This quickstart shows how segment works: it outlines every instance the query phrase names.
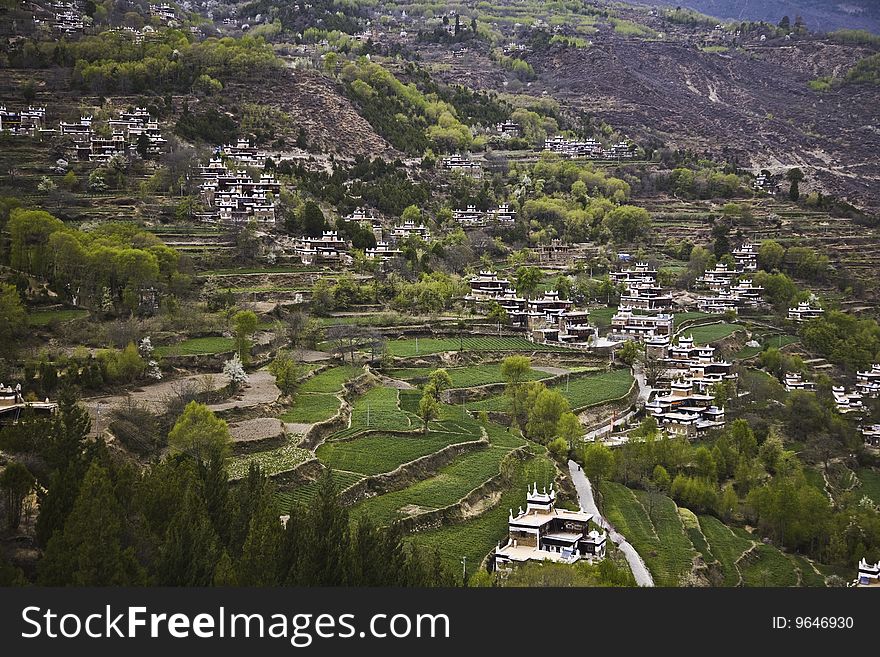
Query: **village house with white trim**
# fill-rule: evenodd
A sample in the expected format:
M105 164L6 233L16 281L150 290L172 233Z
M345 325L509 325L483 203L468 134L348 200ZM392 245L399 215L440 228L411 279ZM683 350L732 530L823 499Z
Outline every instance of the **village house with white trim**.
M572 564L584 559L590 562L604 559L606 551L607 533L589 528L594 515L581 510L576 512L556 507L556 492L552 486L539 491L536 483L528 491L525 510L520 507L516 515L510 510L508 522L508 537L505 543L497 546L493 554L494 568L505 569L516 563L532 561L547 561L558 563Z

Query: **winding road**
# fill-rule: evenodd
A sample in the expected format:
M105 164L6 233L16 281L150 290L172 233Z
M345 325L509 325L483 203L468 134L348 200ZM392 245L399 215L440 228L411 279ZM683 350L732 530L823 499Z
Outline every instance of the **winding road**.
M653 579L644 562L636 550L622 535L617 532L599 512L594 499L590 482L581 469L574 461L569 461L568 464L571 477L577 491L580 505L584 511L593 514L598 524L604 529L608 531L609 536L625 556L636 581L639 586L654 587Z

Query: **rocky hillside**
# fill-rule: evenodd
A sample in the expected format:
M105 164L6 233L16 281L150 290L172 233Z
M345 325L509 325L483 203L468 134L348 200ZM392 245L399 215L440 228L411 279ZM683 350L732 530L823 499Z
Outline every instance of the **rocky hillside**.
M638 0L643 4L658 6L681 6L691 8L706 14L729 20L778 22L783 16L788 15L793 22L799 14L810 29L828 31L839 29L866 29L880 32L880 5L874 0L848 0L844 1L826 0L694 0L677 1L666 0Z

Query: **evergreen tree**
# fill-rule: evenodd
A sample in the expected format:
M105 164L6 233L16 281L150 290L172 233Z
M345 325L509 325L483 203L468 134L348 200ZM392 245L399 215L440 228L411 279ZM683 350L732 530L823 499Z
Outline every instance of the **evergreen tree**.
M156 563L158 584L165 586L208 586L213 583L215 570L221 554L220 541L208 515L202 497L191 488L184 495L178 511L170 522Z
M237 578L240 585L247 586L271 586L279 584L277 574L281 544L284 530L279 518L279 514L274 501L273 488L267 480L258 499L255 511L251 517L248 533L244 543L237 573Z
M121 586L142 584L145 580L143 572L134 555L133 549L124 547L122 543L124 528L123 509L113 492L113 484L107 469L94 461L87 471L75 503L62 532L56 533L49 541L43 558L38 567L39 584L53 586Z
M305 518L306 538L304 543L300 582L302 586L340 586L348 584L349 518L347 510L340 504L337 487L329 470L320 481L316 498L309 508Z
M25 466L16 462L11 462L0 475L0 489L4 491L7 520L7 525L10 530L17 530L20 525L24 499L32 490L35 480L33 476Z

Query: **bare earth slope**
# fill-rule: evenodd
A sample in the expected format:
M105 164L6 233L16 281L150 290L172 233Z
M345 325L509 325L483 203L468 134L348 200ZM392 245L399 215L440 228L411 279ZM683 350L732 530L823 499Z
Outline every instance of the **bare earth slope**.
M757 46L727 53L706 53L678 43L635 41L614 38L595 43L590 49L560 49L535 61L540 85L565 104L593 112L636 139L655 136L668 146L718 154L725 148L753 167L780 168L799 166L814 168L819 184L827 191L866 207L880 208L880 168L876 156L880 143L877 108L880 104L880 86L854 85L821 94L807 87L810 79L846 69L863 54L856 49L813 41L783 46Z

